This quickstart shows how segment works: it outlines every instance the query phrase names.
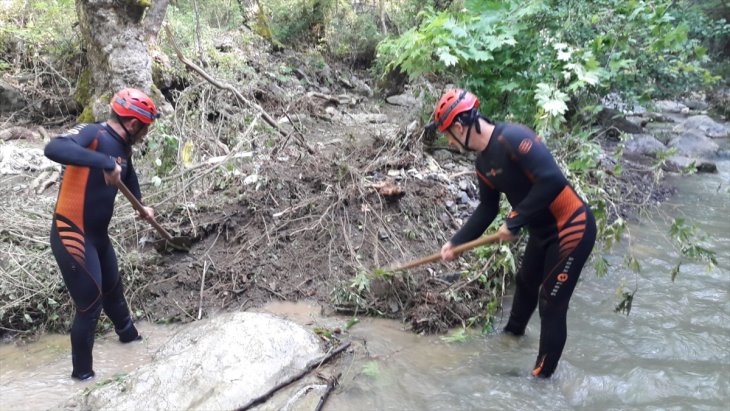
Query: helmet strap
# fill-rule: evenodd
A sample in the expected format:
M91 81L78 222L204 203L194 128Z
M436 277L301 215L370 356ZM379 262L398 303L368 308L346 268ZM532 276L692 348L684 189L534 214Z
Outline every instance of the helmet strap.
M473 125L473 124L474 123L470 124L467 130L466 138L465 139L464 148L471 151L471 149L469 147L469 142ZM478 130L478 125L477 127L477 132Z
M130 143L129 138L130 140L131 135L129 131L125 126L123 121L117 121L125 132L124 140L128 143Z

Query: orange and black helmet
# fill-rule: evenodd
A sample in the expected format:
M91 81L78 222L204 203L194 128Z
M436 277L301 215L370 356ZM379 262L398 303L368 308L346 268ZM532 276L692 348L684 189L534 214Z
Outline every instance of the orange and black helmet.
M146 124L154 122L160 115L151 99L146 94L136 89L130 88L126 88L117 92L113 97L111 103L112 111L120 117L133 117Z
M455 118L460 114L464 112L469 111L479 106L479 100L475 95L465 90L459 89L453 89L446 92L437 103L433 122L427 125L427 128L434 128L441 132L446 131L453 123Z

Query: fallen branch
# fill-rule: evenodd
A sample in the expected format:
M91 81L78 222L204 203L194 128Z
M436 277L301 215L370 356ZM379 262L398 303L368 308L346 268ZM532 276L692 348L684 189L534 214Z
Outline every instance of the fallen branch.
M331 377L328 381L327 387L325 391L321 397L319 402L314 411L321 411L326 401L331 393L335 388L338 384L338 381L342 373L339 373L335 376Z
M268 400L274 393L283 388L300 379L332 358L349 347L352 342L349 341L342 344L319 359L314 360L307 364L303 370L299 373L278 384L263 395L252 400L248 403L237 409L237 411L247 410Z

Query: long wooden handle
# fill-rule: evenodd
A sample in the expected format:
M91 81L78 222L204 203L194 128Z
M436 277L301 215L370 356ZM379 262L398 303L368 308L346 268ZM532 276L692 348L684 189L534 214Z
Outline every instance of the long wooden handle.
M135 210L139 212L143 215L147 215L143 205L140 202L131 192L128 188L123 182L119 181L117 187L131 203ZM158 223L152 218L147 220L165 239L171 242L173 241L172 236Z
M481 237L477 239L460 245L453 248L453 253L458 254L479 246L500 241L499 240L499 234L492 234L492 235ZM397 267L387 270L390 271L402 271L422 265L440 260L441 260L441 253L438 252L428 256L418 259Z

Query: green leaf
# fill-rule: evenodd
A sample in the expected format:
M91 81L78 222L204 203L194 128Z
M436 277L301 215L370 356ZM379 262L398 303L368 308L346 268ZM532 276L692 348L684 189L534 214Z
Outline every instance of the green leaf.
M610 265L606 259L602 257L600 257L595 261L594 265L596 272L597 276L602 277L606 275L608 271L608 269Z
M373 379L375 379L379 377L380 376L380 372L379 365L376 361L369 361L363 365L362 372L367 376Z
M466 330L465 328L461 328L454 331L450 334L446 336L441 336L441 340L446 342L449 343L462 343L466 341Z
M348 320L345 326L345 330L349 330L350 329L355 325L359 323L361 321L356 317L352 317L352 318Z
M671 274L671 281L674 282L676 278L679 273L681 265L681 262L680 262L676 264L676 266L672 269Z
M456 65L458 62L458 58L449 52L449 50L445 48L440 48L436 53L440 61L442 61L447 67Z

